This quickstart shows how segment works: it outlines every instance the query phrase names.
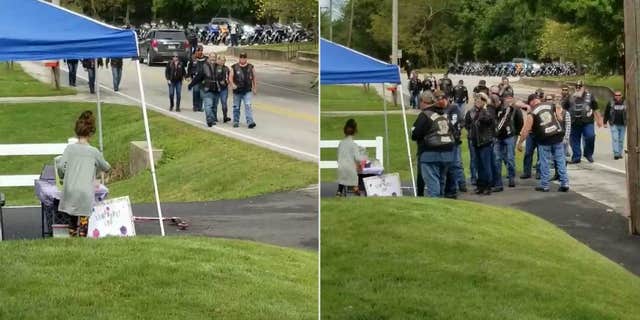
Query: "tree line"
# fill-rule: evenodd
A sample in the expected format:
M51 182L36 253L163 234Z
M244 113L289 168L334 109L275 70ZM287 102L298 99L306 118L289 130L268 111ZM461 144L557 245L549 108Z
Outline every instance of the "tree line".
M61 5L70 9L115 25L129 24L137 25L154 20L162 19L166 22L173 20L184 25L190 23L208 23L212 17L232 17L248 23L299 22L313 30L317 30L317 1L289 0L61 0Z
M410 59L416 66L442 68L451 63L470 61L487 62L501 62L510 61L514 58L527 58L543 62L560 61L586 65L591 73L604 74L621 73L623 68L624 38L623 32L624 24L623 0L557 0L553 1L533 0L399 0L398 45L403 51L403 59ZM391 0L347 0L342 2L341 16L333 18L333 40L387 61L391 53L391 23L392 19ZM329 13L324 10L321 14L322 37L329 38Z

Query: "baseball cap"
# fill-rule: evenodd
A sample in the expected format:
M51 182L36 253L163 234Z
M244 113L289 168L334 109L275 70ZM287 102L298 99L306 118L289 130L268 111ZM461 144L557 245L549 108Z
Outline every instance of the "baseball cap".
M240 58L247 58L247 53L245 52L241 52L239 55Z
M582 87L584 86L584 82L581 80L580 80L576 83L576 87Z
M479 83L479 85L483 85L484 87L486 85L486 81L484 80L480 80Z
M483 92L479 92L481 93L476 93L474 97L477 98L478 98L486 102L490 101L489 100L489 97Z
M435 90L433 93L433 97L434 95L435 99L438 99L445 98L445 95L443 91L439 90Z
M513 92L509 91L506 91L505 94L504 92L502 97L504 98L508 98L509 97L513 98L514 96Z
M435 99L434 94L429 91L426 91L422 93L420 97L421 97L421 101L426 103L427 105L431 105L435 104Z

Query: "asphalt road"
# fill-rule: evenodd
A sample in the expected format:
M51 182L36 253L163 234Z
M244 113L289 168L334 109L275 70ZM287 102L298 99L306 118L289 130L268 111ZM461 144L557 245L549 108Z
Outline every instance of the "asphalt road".
M230 122L226 124L219 123L212 131L277 151L307 161L318 161L318 139L319 135L318 108L318 91L309 87L317 75L312 69L300 67L294 65L260 61L248 61L255 65L258 83L258 92L253 101L254 118L257 125L256 129L247 129L244 114L241 108L240 128L233 128ZM154 110L168 113L169 104L167 83L164 77L165 64L158 64L153 66L141 65L141 74L147 106ZM134 60L125 60L119 93L113 91L111 69L98 68L98 80L102 84L101 95L107 100L111 98L126 98L132 103L139 103L140 96ZM185 121L206 127L205 113L192 111L192 94L187 88L187 82L184 82L182 92L181 113L172 112L171 115ZM85 81L80 81L78 88L79 92L89 91ZM87 73L79 66L78 77L86 79ZM228 67L237 61L234 57L228 56L227 61ZM67 84L68 75L65 73L61 76L63 84ZM232 97L229 97L229 116L231 116ZM214 47L215 51L223 51L224 47ZM219 106L218 119L222 118L222 112Z

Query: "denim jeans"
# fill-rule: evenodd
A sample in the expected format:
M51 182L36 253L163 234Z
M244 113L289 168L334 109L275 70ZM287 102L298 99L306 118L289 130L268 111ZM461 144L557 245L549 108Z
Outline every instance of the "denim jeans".
M424 179L422 175L422 163L418 160L417 168L416 183L416 195L419 197L424 197L425 185ZM418 154L417 159L421 158Z
M213 104L215 96L213 92L209 91L205 91L201 89L200 91L200 95L202 100L203 107L205 112L207 125L211 125L216 123L216 115L213 110Z
M89 68L87 69L88 75L90 92L93 93L95 92L95 69Z
M455 144L453 151L453 161L451 164L450 170L453 174L452 179L456 183L452 184L459 188L466 187L466 179L464 173L463 165L461 155L461 145Z
M410 101L410 105L413 109L417 109L419 105L419 93L413 92L412 91Z
M111 70L112 71L113 83L114 90L117 91L119 90L119 85L121 81L122 73L122 68L120 67L112 67Z
M180 108L181 93L182 87L182 81L171 81L168 85L169 91L170 105L171 109L173 108L174 104L174 94L175 96L175 105L177 110L181 109Z
M251 101L252 97L252 92L248 92L240 94L233 93L233 123L238 125L240 117L240 110L241 104L244 100L245 111L245 115L247 124L253 124L254 122L252 111Z
M465 113L464 111L465 107L465 103L459 103L455 102L454 104L457 106L459 114L464 115Z
M445 194L443 189L445 182L446 178L448 169L451 163L449 162L421 162L421 173L423 177L425 186L427 187L427 197L441 197Z
M515 179L515 138L514 136L504 139L497 139L494 148L495 157L494 170L494 186L499 187L503 187L502 176L502 167L503 161L507 167L507 176L510 182Z
M223 89L225 90L222 90L218 93L214 95L214 103L213 101L214 106L213 108L216 119L217 117L217 107L219 100L222 108L223 118L227 118L228 112L228 89Z
M624 143L626 127L622 125L612 125L610 126L612 137L612 144L614 156L616 156L621 157L624 149Z
M202 111L203 109L203 104L201 96L200 84L197 84L192 87L192 95L193 111Z
M476 184L477 178L476 157L477 157L475 152L476 148L473 147L472 140L468 138L467 143L468 141L468 146L470 158L469 167L471 178L470 176L471 182L471 184Z
M562 186L569 187L569 182L566 168L565 153L563 142L552 145L539 145L538 148L540 156L540 188L549 189L550 181L550 166L552 162L555 162L557 172Z
M480 189L485 189L491 186L492 182L492 178L493 164L492 159L494 158L493 153L493 144L491 143L481 147L475 147L476 159L476 166L478 175L477 182L477 187Z
M584 155L587 159L592 158L594 152L595 136L594 123L590 123L588 124L572 125L570 138L572 153L572 161L579 161L582 157L583 154L582 149L582 140L584 140Z
M525 150L523 162L523 174L531 176L532 171L532 166L534 153L538 147L537 143L532 135L528 135L526 141ZM538 164L540 157L538 153L538 161L536 164L536 168L538 171Z
M69 72L69 85L72 86L76 86L76 78L78 63L77 61L75 62L69 62L67 63Z

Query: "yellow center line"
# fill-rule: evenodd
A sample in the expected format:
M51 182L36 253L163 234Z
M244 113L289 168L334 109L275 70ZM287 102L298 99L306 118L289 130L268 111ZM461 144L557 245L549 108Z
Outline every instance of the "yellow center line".
M255 102L257 103L252 103L255 109L261 110L291 118L307 121L316 124L318 123L318 116L294 111L288 109L273 105L260 102Z

